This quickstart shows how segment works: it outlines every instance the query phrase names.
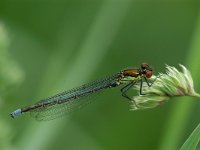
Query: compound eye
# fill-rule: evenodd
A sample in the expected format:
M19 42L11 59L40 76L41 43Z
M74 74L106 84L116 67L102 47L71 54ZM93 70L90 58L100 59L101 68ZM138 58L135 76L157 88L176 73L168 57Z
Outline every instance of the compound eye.
M142 69L146 69L148 66L148 64L146 63L142 63L141 67Z
M152 71L146 71L146 74L145 74L147 78L150 78L152 75Z

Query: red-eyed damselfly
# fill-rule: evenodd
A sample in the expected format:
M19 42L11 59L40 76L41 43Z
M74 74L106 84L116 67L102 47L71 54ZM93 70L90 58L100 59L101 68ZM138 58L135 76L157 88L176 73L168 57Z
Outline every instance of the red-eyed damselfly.
M89 101L85 100L89 96L106 89L117 87L121 85L125 85L121 89L122 96L132 101L132 98L127 95L127 91L135 85L135 83L139 82L140 84L140 95L142 95L142 86L143 82L146 82L148 86L151 86L153 82L149 82L148 79L152 77L152 70L148 64L147 63L143 63L140 68L136 69L127 69L123 70L118 73L108 77L81 86L58 94L51 97L49 97L39 101L32 105L21 108L16 110L10 114L12 118L19 116L24 113L30 112L32 116L36 118L36 120L51 120L57 118L82 106L88 102Z

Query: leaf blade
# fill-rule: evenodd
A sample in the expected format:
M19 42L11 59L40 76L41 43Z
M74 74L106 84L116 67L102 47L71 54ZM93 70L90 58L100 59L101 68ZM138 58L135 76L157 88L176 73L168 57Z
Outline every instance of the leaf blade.
M187 149L191 150L195 150L198 143L199 143L200 139L200 123L194 130L187 140L185 142L180 149L181 150L189 150Z

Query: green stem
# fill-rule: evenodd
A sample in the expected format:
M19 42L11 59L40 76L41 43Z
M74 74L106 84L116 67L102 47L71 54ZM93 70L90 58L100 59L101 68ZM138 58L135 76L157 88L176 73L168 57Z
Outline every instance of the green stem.
M179 146L181 139L182 141L182 136L187 125L189 118L192 111L192 107L194 106L194 99L190 98L186 97L188 98L184 98L184 100L176 101L176 103L173 107L171 112L170 113L169 118L166 124L164 136L161 140L161 144L159 148L157 149L162 150L176 150ZM191 72L195 82L193 83L199 83L200 81L199 75L200 69L200 63L199 59L200 53L200 26L200 15L199 15L194 32L193 41L192 39L191 47L188 52L186 63L188 67L188 68ZM199 87L197 84L195 85Z

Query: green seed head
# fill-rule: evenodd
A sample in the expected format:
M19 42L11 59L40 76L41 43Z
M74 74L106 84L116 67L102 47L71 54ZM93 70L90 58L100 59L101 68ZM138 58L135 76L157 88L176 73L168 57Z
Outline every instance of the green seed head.
M136 110L140 109L153 108L160 105L172 97L179 96L189 96L200 97L200 95L194 91L193 82L190 72L182 65L179 66L182 68L182 72L178 71L175 67L173 67L166 65L166 74L160 73L158 78L156 80L150 88L146 85L143 86L143 94L145 95L134 96L132 101L131 110ZM134 87L138 90L139 90L139 86ZM154 78L155 80L155 76L151 78L153 79Z

